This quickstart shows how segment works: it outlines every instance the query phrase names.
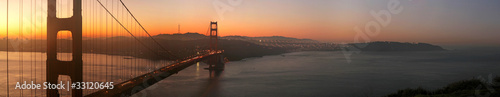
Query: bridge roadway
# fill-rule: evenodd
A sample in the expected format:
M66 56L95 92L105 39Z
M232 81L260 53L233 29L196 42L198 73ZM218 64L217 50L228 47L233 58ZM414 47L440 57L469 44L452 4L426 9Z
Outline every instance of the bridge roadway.
M86 97L127 97L132 95L168 77L179 72L180 71L196 63L197 62L210 58L210 57L219 55L223 53L222 51L216 51L218 52L213 52L206 54L193 57L184 60L161 68L154 71L123 82L118 84L115 84L113 89L104 89L90 94L85 96Z

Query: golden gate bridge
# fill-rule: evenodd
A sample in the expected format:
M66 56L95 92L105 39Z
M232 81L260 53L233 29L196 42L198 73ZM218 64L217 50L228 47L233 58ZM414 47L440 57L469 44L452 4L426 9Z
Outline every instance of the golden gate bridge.
M4 14L5 36L1 35L0 37L5 37L1 42L0 50L3 51L0 57L6 59L0 65L5 74L1 75L5 80L1 83L5 83L0 89L3 91L0 96L42 96L55 97L64 96L81 97L85 96L92 97L98 96L107 97L115 97L130 96L200 61L205 61L209 64L207 69L214 72L220 72L225 68L222 59L223 50L218 49L218 27L217 22L210 22L208 47L186 56L179 55L174 51L167 49L164 44L156 39L147 31L122 0L5 0L6 9ZM17 82L31 81L35 83L41 83L45 82L56 83L61 81L78 82L115 82L113 89L78 89L70 88L66 90L60 89L15 89ZM156 61L143 61L148 58L154 58ZM18 29L11 29L17 26Z

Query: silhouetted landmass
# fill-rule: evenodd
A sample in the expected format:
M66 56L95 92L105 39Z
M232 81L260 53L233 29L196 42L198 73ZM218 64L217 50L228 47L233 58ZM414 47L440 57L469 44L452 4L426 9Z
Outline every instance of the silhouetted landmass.
M286 53L287 51L286 49L273 47L269 47L258 45L251 43L243 41L235 40L228 40L223 39L219 40L219 49L225 50L224 55L226 57L231 61L240 60L245 58L254 57L260 57L266 55L272 55ZM198 40L191 40L187 41L177 40L159 40L161 44L163 44L171 50L174 54L175 55L193 55L197 53L196 51L204 50L208 49L208 39L202 39Z
M281 36L261 37L232 36L228 36L224 37L219 37L219 49L225 50L224 56L233 61L251 57L259 57L267 55L273 55L296 51L325 50L336 50L340 49L335 44L321 43L317 41L309 39L299 39ZM197 52L190 52L204 49L208 49L208 37L202 34L196 33L186 33L184 34L161 34L153 37L162 41L164 41L160 44L164 44L168 47L173 47L173 52L177 51L188 52L192 54ZM186 50L181 50L181 48L184 49Z
M314 43L318 43L320 42L315 40L309 39L301 39L289 37L280 36L276 36L262 37L255 37L239 36L227 36L223 37L220 37L224 39L239 40L272 40L287 41L285 40L292 41L300 41L306 43L304 42Z
M287 49L283 48L275 47L268 47L255 44L243 41L233 40L223 40L222 43L222 49L225 50L224 56L228 57L229 60L240 60L245 58L254 57L259 57L267 55L274 55L286 53L288 52Z
M208 49L208 39L186 40L175 40L156 37L155 39L167 50L176 57L171 56L159 46L153 42L150 38L144 37L137 37L145 46L130 37L117 36L119 37L101 38L96 38L83 40L82 49L84 53L91 53L115 55L130 56L141 58L156 60L172 60L186 58ZM248 42L239 40L233 40L219 39L219 49L225 50L224 56L233 61L251 57L259 57L267 55L273 55L285 53L290 51L283 48L263 46ZM23 41L10 39L9 51L22 52L47 52L46 44L46 40L25 40ZM65 53L71 52L71 40L63 39L58 39L58 52ZM0 40L0 51L7 51L6 40Z
M188 33L180 34L161 34L154 36L155 39L159 39L172 40L192 40L207 39L208 37L202 34L191 32L186 32Z
M209 49L208 40L209 41L208 37L202 34L194 33L186 33L184 34L162 34L153 36L167 51L164 50L159 46L149 37L137 37L140 42L133 38L121 36L105 38L84 38L83 43L83 53L91 53L128 56L157 60L172 60L186 58L208 49ZM267 55L275 55L289 52L304 51L336 51L341 49L337 44L329 43L323 43L309 39L300 39L280 36L262 37L229 36L219 38L219 49L225 50L224 56L233 61L251 57L259 57ZM355 47L362 45L366 45L366 47L357 47L364 51L440 51L445 49L438 46L425 43L411 43L389 42L373 42L367 43L348 44ZM10 39L11 43L8 47L10 51L35 52L46 52L46 40L24 40ZM71 40L65 39L58 39L58 52L71 52L70 44L72 45ZM6 40L2 39L0 42L0 51L5 51L7 47L5 47Z
M423 88L409 89L398 90L398 92L393 94L388 95L385 97L500 97L500 77L497 77L492 80L492 83L489 82L489 80L483 81L479 79L475 79L465 80L453 83L443 88L439 89L433 91L424 89Z
M424 43L410 43L392 42L372 42L368 43L358 43L350 44L348 45L356 47L363 51L443 51L446 50L442 48L442 47L430 44Z
M270 47L275 47L284 48L290 51L333 51L340 50L339 46L337 44L331 43L323 43L315 40L309 39L300 39L288 37L279 36L261 37L257 37L237 36L228 36L224 37L221 37L221 39L234 40L239 40L248 42L253 43L259 45Z
M270 55L286 53L288 51L282 48L270 47L258 45L251 43L243 41L235 40L227 40L219 39L219 49L225 50L224 55L231 61L240 60L244 58L253 57L258 57L266 55ZM89 45L89 47L93 46L98 45L97 47L103 47L102 49L94 48L94 53L104 53L118 55L125 55L158 60L166 58L161 56L168 56L167 52L152 52L138 43L135 43L136 40L115 38L116 39L107 39L115 41L113 43L108 43L108 47L108 51L113 50L113 52L109 52L105 51L105 42L95 42L89 41L83 45ZM185 58L190 56L195 55L199 52L209 49L208 39L188 40L172 40L157 38L156 40L171 53L178 58ZM163 51L160 47L155 44L151 39L141 38L140 40L146 45L152 49L156 51ZM139 49L141 53L139 54L130 54L126 52L132 52L133 48ZM163 55L158 57L158 54ZM104 39L99 41L105 41ZM91 52L90 50L85 52ZM109 44L114 44L110 46ZM88 50L92 48L87 48ZM171 57L170 57L172 59L176 59Z

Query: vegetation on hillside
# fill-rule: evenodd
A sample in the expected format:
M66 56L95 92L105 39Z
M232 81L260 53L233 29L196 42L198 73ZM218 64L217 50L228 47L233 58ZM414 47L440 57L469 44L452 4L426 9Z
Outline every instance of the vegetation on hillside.
M415 89L408 89L398 90L398 92L385 96L388 97L500 97L500 77L497 77L491 80L486 79L486 80L477 79L473 79L460 81L450 84L447 86L433 91L424 89L420 87Z

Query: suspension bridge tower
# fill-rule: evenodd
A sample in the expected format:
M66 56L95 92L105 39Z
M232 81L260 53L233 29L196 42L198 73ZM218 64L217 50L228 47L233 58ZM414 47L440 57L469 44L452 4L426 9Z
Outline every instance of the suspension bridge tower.
M64 75L69 76L72 82L83 82L83 70L82 66L83 62L82 57L82 4L81 0L73 0L73 16L68 18L59 18L56 16L57 12L57 0L48 0L47 32L47 54L46 69L47 71L46 76L47 82L50 82L52 84L56 84L60 75ZM72 61L61 61L57 59L57 35L59 31L70 31L73 39L72 40L73 45L72 48ZM47 97L60 97L59 93L57 89L47 89ZM75 89L71 91L72 97L83 97L82 90L78 89Z
M210 25L210 41L209 39L210 50L211 52L215 52L217 53L221 51L221 50L218 49L218 25L216 21L214 22L212 21ZM219 70L219 71L224 69L224 63L221 55L216 55L208 60L209 68L207 69L212 70Z

